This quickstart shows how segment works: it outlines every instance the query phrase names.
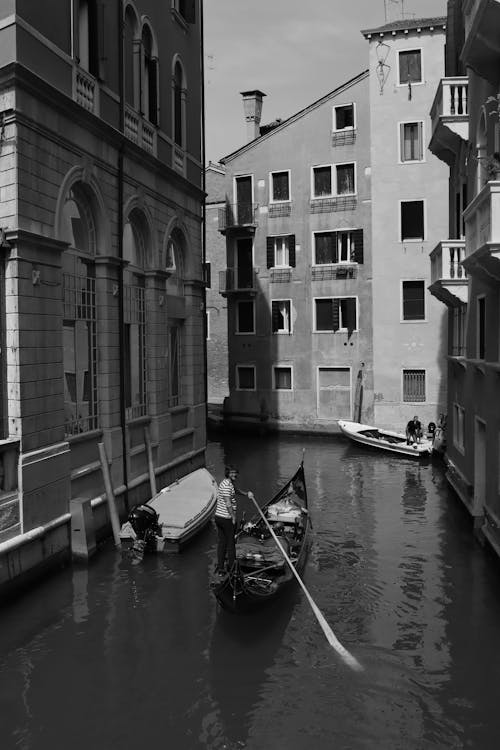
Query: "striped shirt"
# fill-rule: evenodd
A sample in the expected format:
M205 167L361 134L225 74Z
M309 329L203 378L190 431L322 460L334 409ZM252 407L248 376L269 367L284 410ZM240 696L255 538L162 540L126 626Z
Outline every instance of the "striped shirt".
M217 501L215 515L224 518L231 518L231 515L228 510L227 505L228 499L235 513L236 512L235 493L235 489L232 481L228 478L224 478L219 485L217 495Z

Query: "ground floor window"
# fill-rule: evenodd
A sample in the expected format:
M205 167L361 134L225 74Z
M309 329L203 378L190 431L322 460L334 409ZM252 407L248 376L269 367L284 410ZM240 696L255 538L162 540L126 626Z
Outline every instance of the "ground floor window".
M249 390L254 391L256 388L256 375L254 366L238 365L236 368L236 386L237 390Z
M405 369L403 372L403 402L425 402L426 398L426 375L425 370L415 369Z
M275 390L292 390L292 368L288 366L275 366L273 369L273 386Z

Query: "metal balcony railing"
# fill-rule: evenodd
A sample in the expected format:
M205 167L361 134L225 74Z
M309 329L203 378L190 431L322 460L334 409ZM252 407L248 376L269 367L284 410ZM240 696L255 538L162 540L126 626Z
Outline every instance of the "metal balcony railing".
M246 269L228 268L219 272L219 293L222 294L242 292L255 292L257 288L257 270L252 268Z
M258 204L254 203L241 203L228 204L224 207L219 209L218 220L219 218L219 231L225 231L232 228L255 227L257 223L257 208Z

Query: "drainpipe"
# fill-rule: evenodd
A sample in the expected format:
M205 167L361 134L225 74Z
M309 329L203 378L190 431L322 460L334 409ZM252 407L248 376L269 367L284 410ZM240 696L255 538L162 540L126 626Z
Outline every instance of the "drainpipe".
M119 96L119 123L120 139L118 151L118 163L117 167L118 187L118 255L120 262L118 273L118 297L119 313L118 318L119 334L120 370L120 421L122 436L123 483L125 487L125 506L128 511L128 482L126 428L125 385L125 374L123 364L125 360L124 299L123 231L123 214L124 196L123 183L124 169L123 165L124 159L123 150L125 114L124 39L123 0L119 0L117 4L118 14L117 22L118 36L118 74Z
M204 195L202 207L202 253L203 273L205 273L206 263L206 169L205 160L206 156L205 129L205 93L204 78L205 74L204 55L204 33L203 10L203 2L200 0L199 4L200 12L201 68L201 152L202 174L202 190ZM208 380L207 357L207 294L206 285L203 285L202 299L204 316L203 321L203 347L205 368L204 389L205 408L206 418L206 426L208 421Z

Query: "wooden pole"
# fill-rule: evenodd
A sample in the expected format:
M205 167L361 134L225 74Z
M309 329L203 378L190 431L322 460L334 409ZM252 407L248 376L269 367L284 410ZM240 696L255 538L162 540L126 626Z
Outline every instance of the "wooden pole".
M111 479L107 457L104 444L101 441L98 446L102 471L103 475L111 523L115 545L117 548L121 547L121 542L119 534L120 530L120 526Z
M355 658L338 640L311 596L275 533L254 497L251 498L259 514L263 520L291 570L305 594L310 605L329 643L340 656L346 664L356 671L361 671L364 669Z
M157 492L156 485L156 480L154 468L152 449L149 427L145 425L144 432L144 436L146 448L148 465L149 477L150 483L151 497L155 496Z

